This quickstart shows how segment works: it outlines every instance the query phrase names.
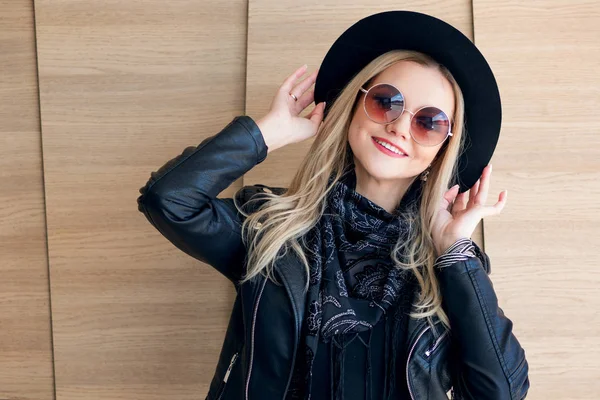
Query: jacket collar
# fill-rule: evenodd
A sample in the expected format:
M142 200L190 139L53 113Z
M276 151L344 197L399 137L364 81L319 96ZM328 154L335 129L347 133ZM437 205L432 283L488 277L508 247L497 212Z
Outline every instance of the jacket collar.
M293 250L288 253L289 257L283 259L285 262L278 263L276 270L279 274L290 299L294 311L296 327L296 341L299 334L304 316L306 293L303 291L307 281L305 270L301 261Z

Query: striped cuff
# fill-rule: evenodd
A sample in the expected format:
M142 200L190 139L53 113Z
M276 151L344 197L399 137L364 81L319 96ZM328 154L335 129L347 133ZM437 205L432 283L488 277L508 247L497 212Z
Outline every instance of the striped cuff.
M477 257L474 244L471 239L467 238L460 238L452 245L441 255L436 259L435 264L435 268L444 268L455 263L459 261L463 261L469 258L473 257Z

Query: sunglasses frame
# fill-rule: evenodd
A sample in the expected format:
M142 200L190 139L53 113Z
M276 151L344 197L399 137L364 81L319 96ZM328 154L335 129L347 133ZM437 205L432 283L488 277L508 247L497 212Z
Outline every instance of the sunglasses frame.
M411 114L410 122L410 126L412 126L412 119L419 111L423 109L432 107L438 109L438 107L430 106L424 106L420 108L414 113L407 109L405 103L403 104L403 108L398 117L392 121L388 122L381 122L373 120L369 114L366 109L366 99L368 94L370 90L377 86L384 85L390 86L397 90L402 96L404 100L405 97L400 90L393 85L388 83L378 83L365 90L361 85L360 89L365 95L363 98L363 109L368 118L372 121L379 124L386 125L390 124L398 120L402 115L405 111ZM416 140L413 134L411 129L409 127L409 132L413 140L418 144L425 147L432 147L440 145L453 134L451 131L451 127L453 123L452 119L444 112L444 114L448 117L450 124L448 131L446 135L443 140L438 143L433 145L429 145L423 144Z

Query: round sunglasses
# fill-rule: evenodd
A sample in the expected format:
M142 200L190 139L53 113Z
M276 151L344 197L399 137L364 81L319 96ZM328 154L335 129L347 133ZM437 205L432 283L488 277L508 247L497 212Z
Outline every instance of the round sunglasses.
M454 134L451 131L451 120L443 111L436 107L430 106L425 106L413 113L405 108L405 97L395 86L385 83L379 83L366 90L361 87L360 89L365 95L363 100L364 106L364 110L369 119L377 123L386 125L396 121L405 110L411 114L410 128L409 131L414 141L423 146L429 147L438 145Z

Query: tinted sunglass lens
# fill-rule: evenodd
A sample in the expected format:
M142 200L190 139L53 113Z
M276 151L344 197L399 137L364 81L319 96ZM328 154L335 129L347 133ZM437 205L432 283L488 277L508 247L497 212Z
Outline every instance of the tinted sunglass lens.
M449 119L445 113L439 109L434 107L427 107L418 111L412 120L411 130L419 143L430 146L436 145L442 142L446 137L449 131L450 123Z
M393 86L384 84L374 86L370 89L365 100L365 105L366 111L370 118L378 122L383 123L391 122L400 115L404 106L404 99L401 93Z

